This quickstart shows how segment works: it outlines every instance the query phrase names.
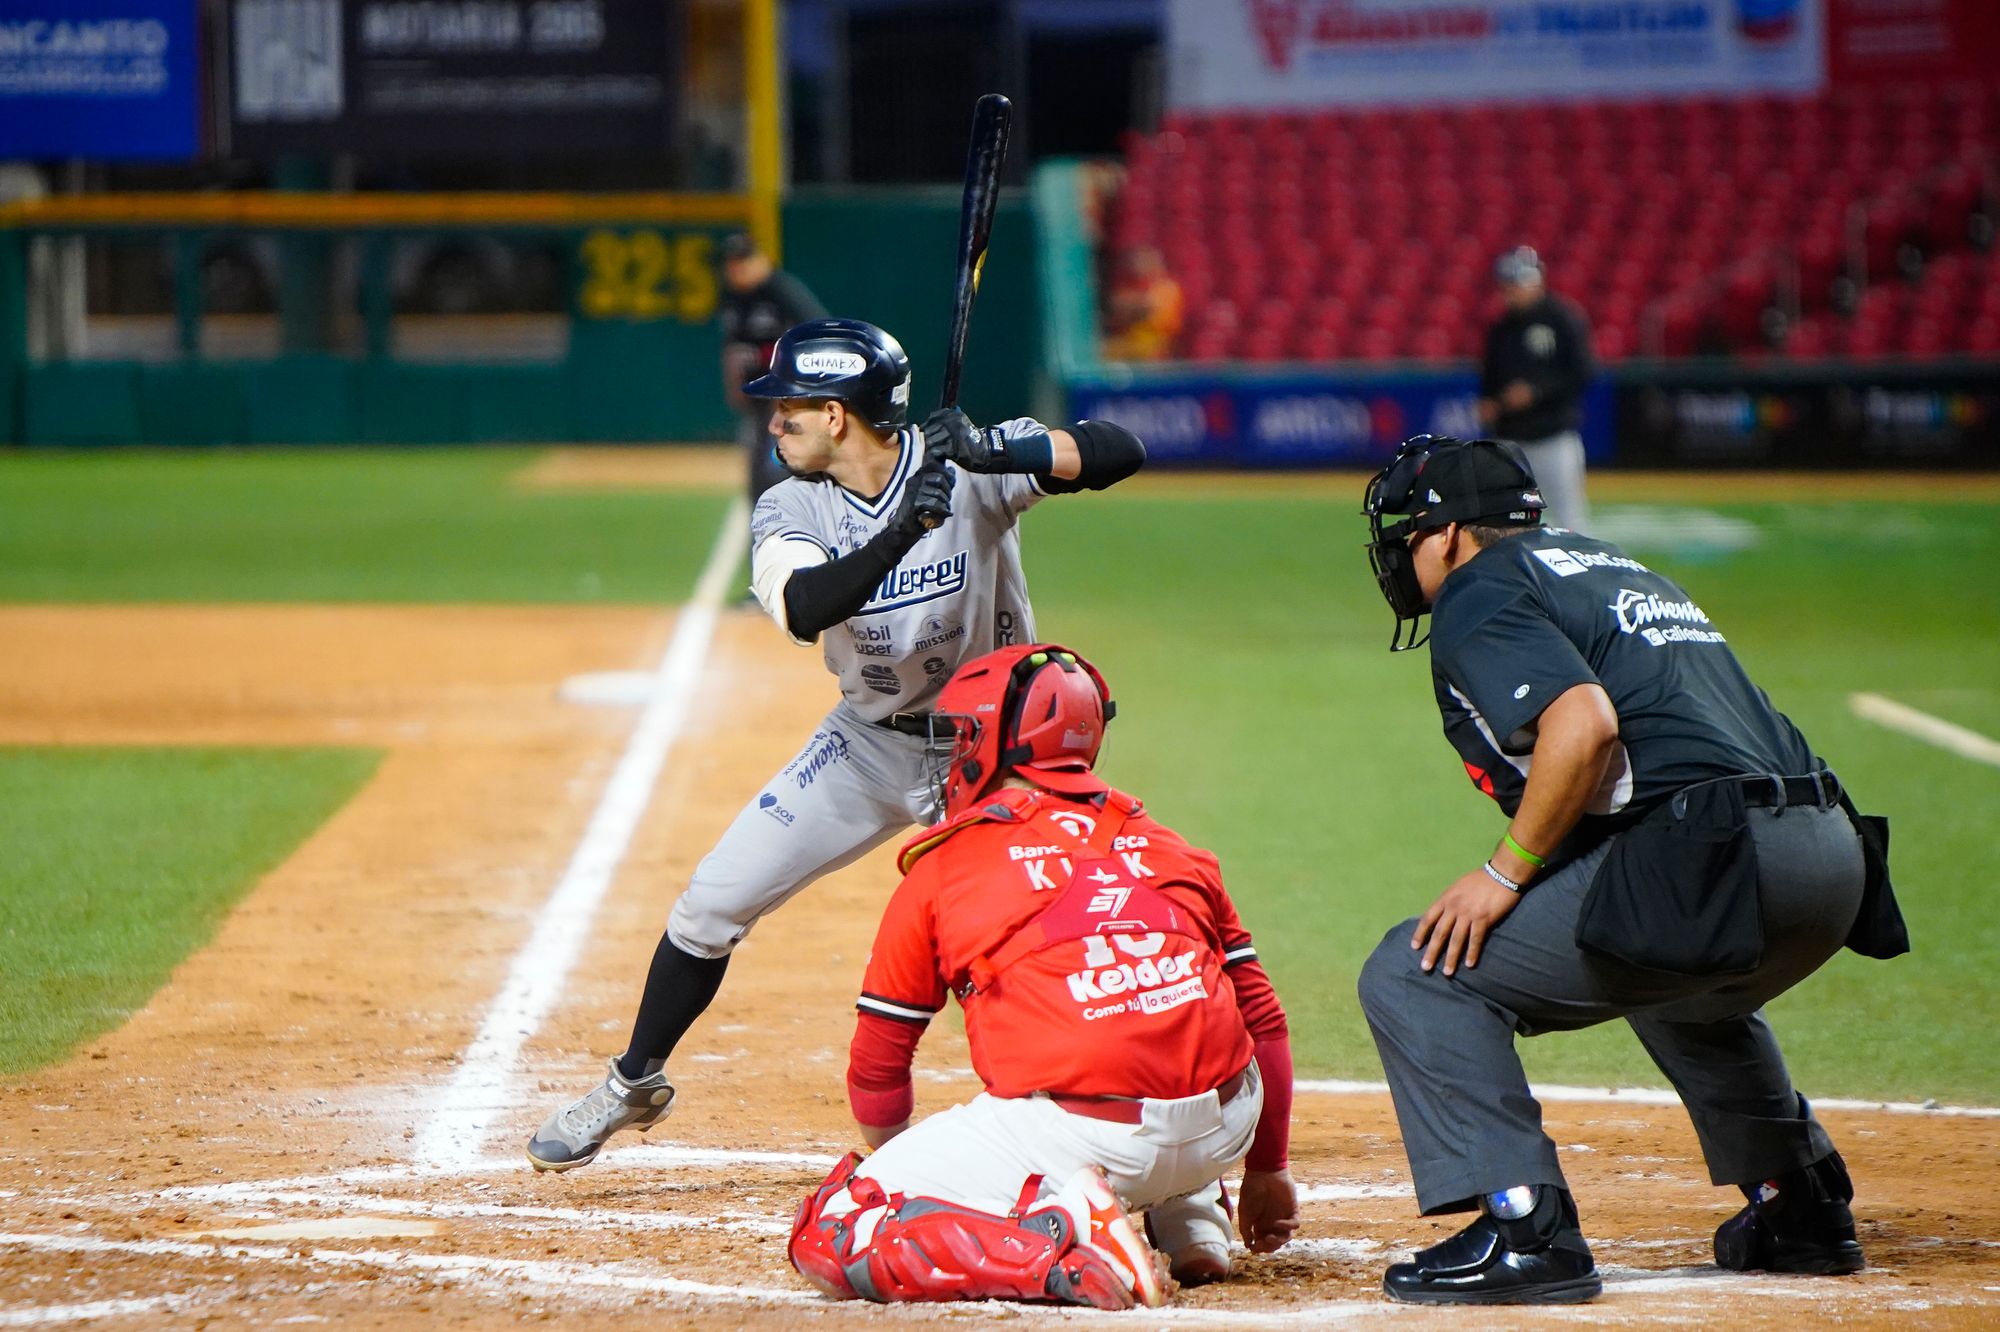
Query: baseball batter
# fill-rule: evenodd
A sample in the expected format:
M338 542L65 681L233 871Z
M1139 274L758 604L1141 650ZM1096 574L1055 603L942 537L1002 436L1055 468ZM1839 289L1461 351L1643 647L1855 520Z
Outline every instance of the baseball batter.
M980 429L955 409L933 413L918 430L907 425L910 371L907 355L891 335L859 320L810 320L787 331L775 348L769 373L745 386L746 395L773 403L769 427L791 476L764 494L752 517L752 584L757 599L794 643L819 646L842 696L795 756L747 803L676 901L651 965L628 1047L595 1090L549 1117L528 1143L527 1154L538 1170L566 1170L590 1163L610 1135L626 1127L649 1128L672 1109L664 1061L719 988L731 952L758 920L822 875L843 867L907 827L937 817L925 772L930 702L960 663L1000 645L1033 640L1034 625L1019 553L1019 516L1047 495L1108 487L1136 472L1145 459L1141 441L1118 425L1092 420L1055 430L1025 419Z
M1147 1207L1153 1242L1172 1257L1171 1276L1190 1283L1227 1276L1230 1263L1222 1174L1245 1163L1239 1215L1244 1241L1264 1252L1283 1246L1296 1226L1296 1194L1286 1170L1292 1068L1285 1015L1210 853L1194 848L1093 772L1111 702L1100 673L1064 647L1031 645L1001 649L964 665L936 701L933 723L951 742L938 758L945 821L902 849L903 881L889 903L865 971L848 1077L850 1104L873 1156L848 1155L798 1210L789 1251L795 1266L829 1295L886 1302L1006 1297L1118 1308L1164 1303L1169 1289L1158 1252L1141 1237L1125 1209ZM913 1049L949 993L958 999L983 1095L911 1127Z

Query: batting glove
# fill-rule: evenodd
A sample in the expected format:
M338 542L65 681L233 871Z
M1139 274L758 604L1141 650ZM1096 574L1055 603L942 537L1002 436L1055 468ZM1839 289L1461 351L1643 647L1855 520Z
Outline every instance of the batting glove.
M961 409L955 407L938 410L925 419L921 429L928 456L942 458L975 473L1048 473L1052 467L1052 442L1048 434L1040 431L1022 436L1009 437L996 427L979 427L973 424Z
M906 484L902 501L893 522L894 528L914 538L939 525L952 514L951 498L956 476L950 462L932 454Z

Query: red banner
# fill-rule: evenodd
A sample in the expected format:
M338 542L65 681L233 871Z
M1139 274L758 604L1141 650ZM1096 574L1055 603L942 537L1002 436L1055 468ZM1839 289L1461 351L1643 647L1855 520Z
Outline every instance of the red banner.
M1829 75L1834 88L1857 83L1963 79L2000 84L2000 5L1991 0L1828 0Z

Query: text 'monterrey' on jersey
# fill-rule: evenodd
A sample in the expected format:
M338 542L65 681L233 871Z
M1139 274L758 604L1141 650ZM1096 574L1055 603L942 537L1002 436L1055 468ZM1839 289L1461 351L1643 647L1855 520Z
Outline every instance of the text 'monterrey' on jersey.
M845 701L867 720L881 720L898 711L923 711L960 663L1011 643L1035 641L1035 629L1019 552L1018 517L1045 496L1032 477L1015 474L974 474L956 468L951 517L917 541L857 614L819 637L827 668L839 678ZM862 497L829 480L786 479L762 496L752 516L753 584L774 585L757 573L767 563L803 567L848 555L876 536L896 516L906 485L922 461L922 439L915 426L897 432L899 458L890 482L880 496ZM1025 417L1000 426L1009 437L1047 430ZM783 625L781 581L765 607Z

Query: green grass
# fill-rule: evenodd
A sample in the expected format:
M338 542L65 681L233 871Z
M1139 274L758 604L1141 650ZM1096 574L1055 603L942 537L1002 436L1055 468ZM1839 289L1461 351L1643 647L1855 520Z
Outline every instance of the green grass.
M33 452L0 457L0 602L161 602L660 603L686 599L730 497L724 494L528 493L510 489L507 477L536 456L529 450Z
M1376 1055L1353 998L1354 976L1377 940L1489 852L1503 825L1497 809L1471 787L1440 732L1425 652L1389 654L1390 617L1365 566L1358 503L1227 498L1052 502L1028 517L1025 544L1042 632L1088 652L1104 667L1121 702L1105 769L1191 837L1215 849L1290 1010L1301 1069L1317 1076L1379 1077ZM1845 953L1770 1009L1802 1087L1824 1094L2000 1100L1989 1022L2000 996L1990 965L2000 953L2000 915L1988 906L1995 828L2000 828L2000 772L1853 718L1847 695L1874 690L1992 734L2000 695L2000 505L1716 506L1760 525L1764 544L1740 554L1699 559L1635 551L1682 580L1727 633L1750 671L1850 784L1863 808L1892 816L1897 885L1916 942L1913 954L1884 964ZM1620 1025L1523 1042L1531 1074L1548 1081L1663 1084L1629 1032Z
M1388 654L1389 615L1367 573L1354 498L1087 496L1044 504L1027 519L1025 546L1043 632L1087 651L1106 668L1126 714L1112 730L1106 772L1199 842L1215 847L1291 1010L1301 1069L1309 1074L1376 1077L1380 1068L1353 999L1354 974L1376 941L1489 851L1502 825L1496 809L1472 789L1439 732L1425 653ZM1816 1093L2000 1101L2000 1066L1991 1057L2000 917L1986 905L2000 811L2000 772L1854 718L1847 696L1872 690L1991 736L2000 731L2000 505L1832 502L1709 506L1758 525L1763 543L1739 554L1633 550L1686 583L1761 682L1869 808L1894 819L1896 876L1917 951L1887 964L1844 954L1771 1008L1801 1085ZM541 601L671 602L687 595L727 496L517 494L506 481L531 452L450 451L16 455L0 458L0 600ZM1626 1030L1613 1026L1524 1043L1535 1076L1584 1083L1661 1083ZM41 854L41 878L114 855L86 815L24 816L10 797L0 819L9 850L25 830L70 848ZM120 811L117 842L188 824L170 791L82 805ZM290 795L278 785L239 792L300 835L333 801L302 779ZM145 913L109 913L126 934L144 933ZM192 943L180 934L154 978ZM27 883L11 855L7 893ZM47 930L90 923L62 912Z
M380 755L366 750L0 748L0 959L0 1075L54 1063L81 1043L118 1025L144 1004L182 958L208 941L227 912L258 877L274 867L372 774Z

